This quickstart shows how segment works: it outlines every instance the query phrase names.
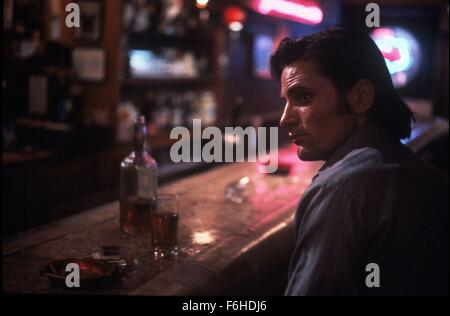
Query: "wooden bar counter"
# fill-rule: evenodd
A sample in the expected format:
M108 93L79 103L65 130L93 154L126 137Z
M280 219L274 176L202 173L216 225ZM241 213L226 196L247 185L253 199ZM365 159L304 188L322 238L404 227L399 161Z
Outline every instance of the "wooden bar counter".
M181 197L181 206L179 228L179 241L180 255L176 258L154 259L149 235L126 236L119 231L119 205L117 201L56 222L51 223L3 240L2 273L3 291L7 293L48 294L171 295L281 295L287 276L287 265L294 243L292 222L297 203L321 164L300 162L293 151L285 150L284 156L295 162L288 174L259 174L255 163L237 163L227 164L171 183L160 188L160 192L178 192ZM126 271L101 286L62 289L52 286L45 277L40 274L40 269L52 260L70 258L86 258L99 251L103 245L120 246L120 255L129 263ZM243 203L232 202L224 197L227 186L244 178Z

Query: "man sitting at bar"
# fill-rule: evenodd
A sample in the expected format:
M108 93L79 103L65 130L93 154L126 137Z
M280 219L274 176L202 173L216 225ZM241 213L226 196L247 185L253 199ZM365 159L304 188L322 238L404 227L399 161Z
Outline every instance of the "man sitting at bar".
M383 57L376 45L366 33L338 28L332 28L296 39L284 39L271 57L271 73L280 83L284 109L280 125L288 130L290 139L297 145L299 159L306 161L325 160L324 164L301 199L295 218L296 245L291 260L286 295L421 295L448 294L448 182L445 176L412 153L399 140L410 136L413 114L396 94Z

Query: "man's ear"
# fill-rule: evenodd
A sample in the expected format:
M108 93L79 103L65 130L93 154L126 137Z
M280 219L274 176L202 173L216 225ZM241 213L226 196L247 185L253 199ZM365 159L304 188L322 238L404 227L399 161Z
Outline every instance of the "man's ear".
M375 89L371 81L366 79L362 79L357 82L350 90L347 94L347 99L353 113L360 115L367 113L373 104L375 96Z

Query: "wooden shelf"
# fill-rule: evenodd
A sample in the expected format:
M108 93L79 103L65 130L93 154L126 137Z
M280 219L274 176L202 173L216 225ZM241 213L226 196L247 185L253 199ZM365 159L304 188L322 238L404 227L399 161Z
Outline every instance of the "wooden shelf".
M54 151L48 150L38 149L34 149L29 151L7 151L2 153L2 165L9 165L18 163L22 163L38 161L49 159L56 157L58 155Z
M193 34L187 34L182 36L174 35L168 35L156 33L133 33L128 35L128 42L127 44L129 48L149 47L162 46L166 46L175 47L179 46L184 47L189 46L193 46L198 49L205 45L209 45L212 38L210 34L205 33Z
M157 86L177 86L200 85L205 85L212 84L212 79L208 77L203 77L199 78L178 78L156 79L124 79L121 84L126 87L136 87Z

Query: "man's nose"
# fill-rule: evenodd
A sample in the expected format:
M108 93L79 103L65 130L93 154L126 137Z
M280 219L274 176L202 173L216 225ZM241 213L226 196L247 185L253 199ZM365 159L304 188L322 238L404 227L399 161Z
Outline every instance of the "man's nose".
M290 126L297 125L298 123L298 117L295 112L293 108L287 104L284 109L282 116L280 120L280 127L285 128L289 127Z

